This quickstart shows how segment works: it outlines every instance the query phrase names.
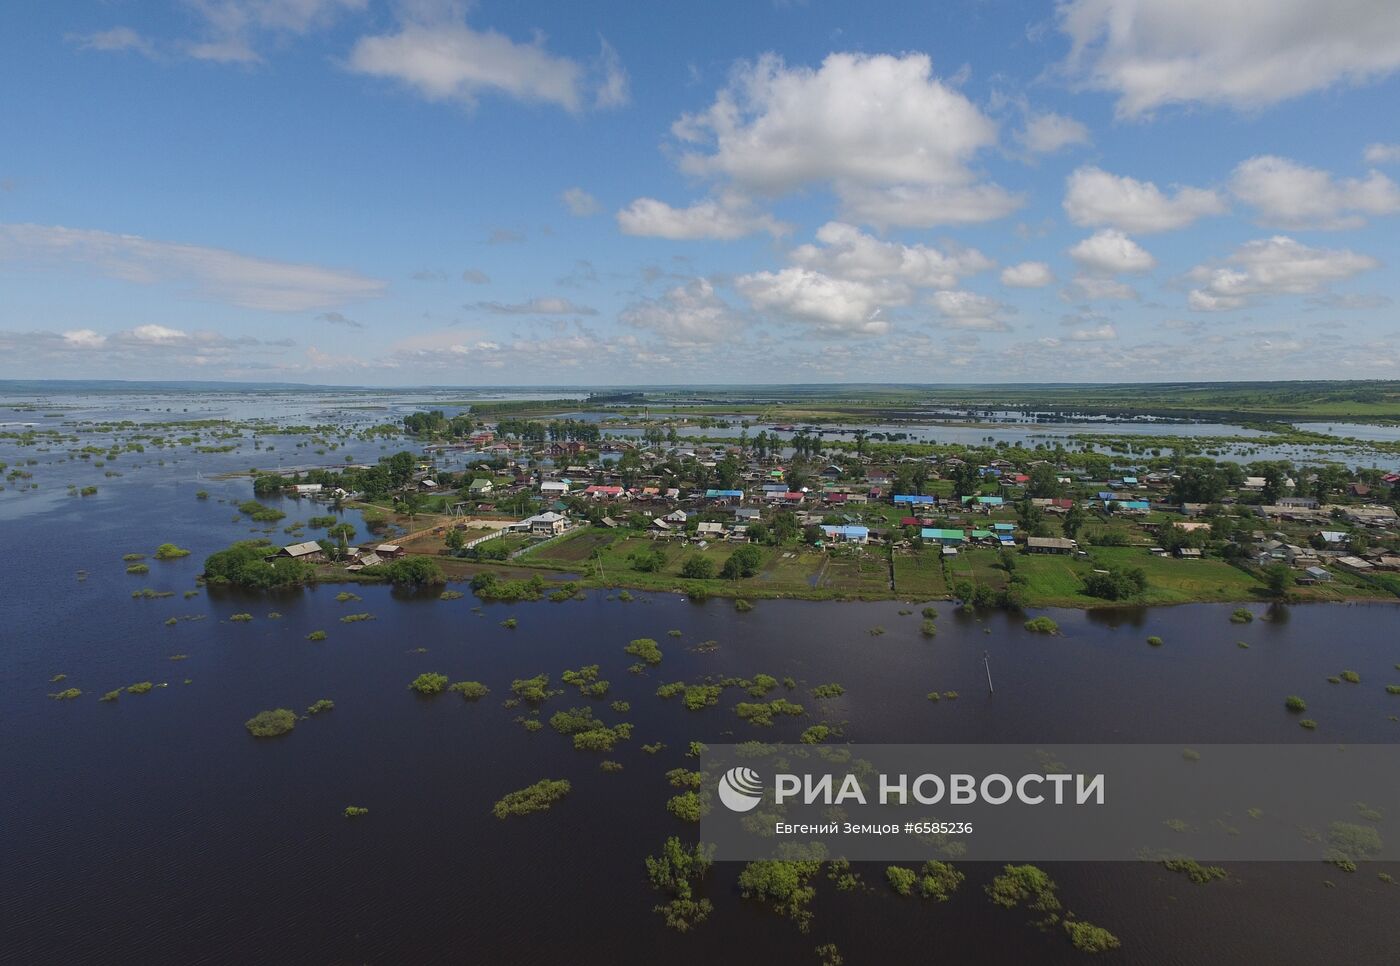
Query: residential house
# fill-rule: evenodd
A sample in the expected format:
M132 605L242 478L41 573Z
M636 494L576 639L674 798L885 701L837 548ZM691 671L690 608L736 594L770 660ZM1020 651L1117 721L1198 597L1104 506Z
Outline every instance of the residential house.
M866 544L869 539L869 531L867 527L856 525L823 525L822 530L826 537L835 542L839 542L859 544Z
M555 512L546 512L525 519L516 524L516 528L525 530L532 535L541 536L550 536L560 534L566 531L570 524L568 517Z
M288 558L304 562L320 562L326 559L324 551L320 544L314 541L310 541L301 543L285 546L274 555L280 558Z
M960 529L932 528L922 528L920 537L926 542L938 543L944 546L958 546L966 541L966 533Z
M477 478L470 483L468 489L469 494L473 496L483 496L490 493L494 489L494 485L491 480L483 478Z
M1381 527L1394 527L1397 523L1397 514L1395 509L1389 506L1373 505L1359 507L1348 507L1343 509L1343 516L1349 521L1359 525Z
M1077 547L1077 542L1072 539L1060 537L1045 537L1029 536L1027 540L1027 548L1029 553L1071 554Z

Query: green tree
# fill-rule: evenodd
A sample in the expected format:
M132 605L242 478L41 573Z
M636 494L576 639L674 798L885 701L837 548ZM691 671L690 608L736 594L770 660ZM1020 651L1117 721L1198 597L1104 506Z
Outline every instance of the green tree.
M1018 526L1029 535L1036 535L1045 518L1042 508L1032 502L1029 497L1019 502L1017 508Z
M735 550L725 562L719 575L725 579L735 580L754 576L758 571L762 563L763 557L761 552L758 548L751 545L745 545Z
M715 566L712 560L699 555L695 555L686 560L681 570L681 576L692 579L709 579L715 577Z
M1283 563L1276 563L1265 566L1262 571L1266 585L1270 593L1276 597L1284 596L1294 583L1294 576L1290 567Z
M1075 501L1065 514L1062 524L1062 529L1065 537L1069 539L1076 539L1086 521L1085 511L1079 502Z

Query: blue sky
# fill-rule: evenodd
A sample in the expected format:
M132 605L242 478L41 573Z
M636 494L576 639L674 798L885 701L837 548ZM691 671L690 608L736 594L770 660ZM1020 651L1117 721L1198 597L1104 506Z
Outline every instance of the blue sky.
M876 381L1145 381L1173 379L1400 378L1395 266L1400 260L1400 7L1388 0L1103 0L848 4L822 0L699 4L517 4L423 0L57 0L7 10L0 52L0 378L191 378L392 385Z

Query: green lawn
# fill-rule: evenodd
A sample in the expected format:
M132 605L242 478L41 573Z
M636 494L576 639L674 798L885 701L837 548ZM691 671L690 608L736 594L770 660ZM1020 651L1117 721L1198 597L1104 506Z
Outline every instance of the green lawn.
M896 593L900 596L921 600L928 600L946 596L948 589L944 576L940 550L935 547L927 547L919 554L896 552L894 560Z
M530 555L532 560L540 563L555 562L567 565L575 565L588 559L595 548L606 546L619 536L619 532L602 528L580 527L572 534Z
M889 565L884 553L878 549L860 554L843 553L831 556L822 575L821 589L858 596L889 596Z
M1263 590L1263 583L1248 573L1222 561L1209 559L1188 561L1154 556L1141 547L1094 547L1089 549L1090 559L1067 555L1018 555L1016 572L1026 578L1025 588L1030 602L1036 606L1105 606L1108 602L1081 594L1082 576L1095 569L1140 567L1148 574L1148 588L1140 604L1167 604L1197 601L1237 601L1258 598Z

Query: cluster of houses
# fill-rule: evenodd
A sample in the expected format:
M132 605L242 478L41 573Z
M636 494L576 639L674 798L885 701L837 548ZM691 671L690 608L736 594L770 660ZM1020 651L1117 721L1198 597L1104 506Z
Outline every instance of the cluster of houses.
M970 464L957 456L924 459L909 457L883 463L849 455L840 464L803 468L811 483L793 488L777 457L758 459L736 446L681 445L663 453L631 440L603 440L598 459L584 459L585 444L573 441L533 444L498 437L485 429L464 442L425 447L429 461L435 452L464 448L506 461L504 473L474 476L461 488L470 501L452 505L457 512L490 513L505 497L527 492L539 499L546 511L509 524L506 530L545 538L565 533L575 525L568 515L579 500L604 505L605 512L587 514L605 526L620 526L619 518L643 514L655 538L684 538L703 542L747 540L749 528L777 510L791 510L800 526L818 525L827 544L860 546L917 532L922 542L950 555L965 547L1015 547L1015 524L993 519L1024 499L1032 470L1054 464L1042 459L1020 466L1001 458L973 464L983 492L957 498L896 491L896 480L918 463L928 478L949 478ZM1267 505L1255 502L1270 486L1264 477L1250 476L1222 502L1237 503L1279 530L1256 535L1257 563L1283 562L1299 571L1300 582L1325 581L1333 564L1358 571L1400 569L1400 556L1389 550L1350 547L1349 531L1384 539L1394 536L1400 525L1394 508L1378 501L1400 482L1400 475L1390 474L1378 486L1350 483L1344 503L1324 504L1312 497L1282 495ZM1199 520L1209 505L1171 502L1170 491L1176 478L1169 470L1092 479L1082 471L1055 466L1054 479L1080 498L1033 498L1029 501L1049 517L1065 515L1077 503L1086 510L1131 518L1164 511L1180 515L1175 525L1186 531L1210 525ZM669 461L692 459L713 472L726 457L739 457L741 470L731 486L694 487L672 474ZM1061 554L1081 552L1072 538L1031 536L1023 540L1027 552ZM886 526L871 527L861 510L872 504L892 506L900 513ZM432 462L423 463L414 478L419 491L437 491ZM371 565L370 556L384 559L383 546L360 548L351 567ZM294 485L296 494L324 498L351 494L324 492L319 483ZM314 543L285 547L280 555L313 558L321 549ZM615 468L616 455L630 450L636 454L626 477ZM1184 559L1201 556L1201 550L1185 545L1172 551ZM1295 480L1281 480L1279 490L1294 493ZM986 524L967 523L981 516Z
M384 543L368 547L350 547L345 552L345 558L350 562L346 569L352 572L402 557L407 553L401 545ZM317 541L307 541L282 547L274 553L269 555L269 559L291 559L307 563L324 563L328 558L324 548Z

